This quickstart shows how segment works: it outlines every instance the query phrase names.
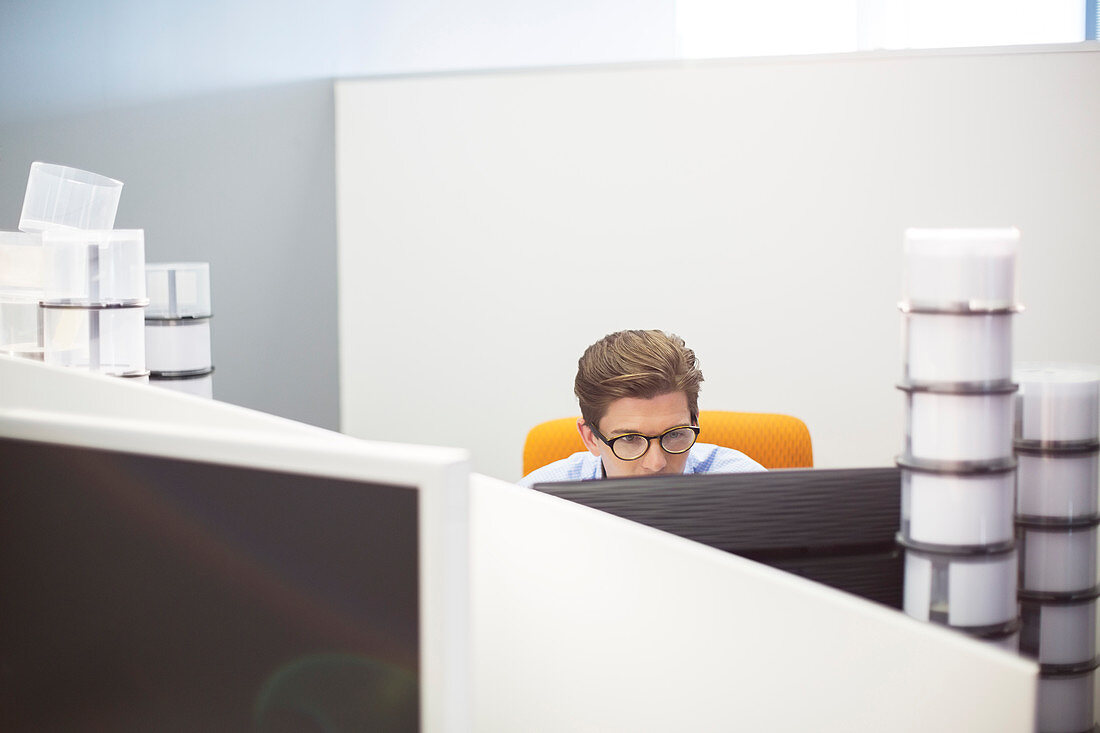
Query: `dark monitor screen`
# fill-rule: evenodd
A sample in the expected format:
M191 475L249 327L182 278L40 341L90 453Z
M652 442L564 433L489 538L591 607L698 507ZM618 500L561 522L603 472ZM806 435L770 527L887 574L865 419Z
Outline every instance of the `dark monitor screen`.
M845 469L803 469L740 473L637 477L537 484L533 488L787 571L895 608L902 608L903 556L894 540L900 525L900 471L896 467Z
M314 731L359 730L412 731L419 730L419 680L418 491L406 487L0 438L0 731Z

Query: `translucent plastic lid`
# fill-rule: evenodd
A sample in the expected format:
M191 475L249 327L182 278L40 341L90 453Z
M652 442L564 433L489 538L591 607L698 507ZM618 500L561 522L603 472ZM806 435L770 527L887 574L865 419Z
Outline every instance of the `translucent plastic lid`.
M1020 386L1018 397L1016 438L1026 441L1057 442L1089 441L1100 438L1100 366L1083 364L1035 363L1021 363L1014 368L1013 378Z
M209 263L201 262L189 263L150 263L145 265L146 291L150 302L146 312L146 319L165 318L191 318L212 316L211 305L209 275Z
M41 236L36 233L10 232L3 231L0 235L0 294L22 294L35 296L41 292L43 281Z
M1016 228L932 229L910 229L905 230L904 250L903 302L917 306L950 309L991 309L1016 307L1018 298L1017 276L1021 234Z
M140 229L124 230L77 230L51 229L42 233L44 257L44 300L95 303L115 303L145 299L144 231Z
M123 183L105 176L71 167L34 161L31 166L19 225L19 229L26 232L38 232L57 227L77 229L112 229L114 223Z

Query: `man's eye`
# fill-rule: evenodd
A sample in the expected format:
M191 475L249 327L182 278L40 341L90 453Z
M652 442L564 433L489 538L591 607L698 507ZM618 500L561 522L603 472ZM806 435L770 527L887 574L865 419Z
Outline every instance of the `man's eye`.
M635 446L640 444L646 440L642 436L638 435L625 435L617 439L623 446Z

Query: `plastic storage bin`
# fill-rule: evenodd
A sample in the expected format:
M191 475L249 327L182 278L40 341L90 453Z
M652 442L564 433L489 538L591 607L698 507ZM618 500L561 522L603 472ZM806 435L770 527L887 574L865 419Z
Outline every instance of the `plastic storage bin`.
M1020 555L1019 586L1023 591L1043 593L1087 595L1095 591L1100 584L1100 568L1098 562L1100 547L1097 523L1077 527L1043 527L1018 524L1017 537Z
M902 468L902 535L909 540L929 544L966 547L1002 544L1014 540L1013 516L1015 489L1015 476L1012 470L985 473L959 474L919 471Z
M1013 417L1015 384L1000 386L997 391L968 391L952 384L916 386L903 384L900 388L906 392L906 432L904 455L916 462L965 463L1007 461L1013 457Z
M1093 733L1095 723L1095 687L1096 669L1075 674L1063 675L1040 675L1039 682L1037 713L1039 733Z
M919 383L938 382L1006 382L1012 379L1012 312L962 314L946 313L903 312L903 357L906 381Z
M1059 453L1026 451L1017 448L1017 486L1016 513L1022 517L1075 520L1100 516L1100 490L1098 486L1100 466L1100 451L1095 450Z
M1096 367L1073 365L1035 365L1021 364L1015 369L1014 378L1019 385L1017 414L1018 418L1017 438L1025 443L1060 444L1064 447L1095 442L1100 438L1100 374Z
M210 319L145 319L146 366L153 372L161 375L203 371L211 368L210 329Z
M904 611L910 616L920 620L937 622L965 630L969 628L1009 627L1017 622L1016 550L994 553L959 555L927 552L907 547L905 561Z
M126 230L88 231L50 230L43 233L44 277L44 299L49 302L64 304L145 303L144 231L139 229Z
M1040 664L1064 666L1091 663L1100 653L1100 639L1098 635L1098 613L1100 607L1096 598L1072 602L1038 601L1022 598L1020 602L1022 625L1020 651L1037 660Z
M113 228L123 183L98 174L70 167L34 161L31 165L19 226L23 232L40 232L55 228L106 230Z
M47 363L120 376L145 373L144 307L108 307L62 306L43 304L44 334L44 359Z
M42 256L41 237L38 233L0 232L0 353L40 360L42 355L39 303L43 296L42 281Z
M205 318L212 316L209 277L209 263L148 263L145 267L147 296L150 302L145 317L151 319Z
M929 307L941 310L977 310L1015 308L1017 301L1017 276L1020 241L1019 231L1014 228L991 229L909 229L905 232L903 256L904 264L903 302L914 307Z

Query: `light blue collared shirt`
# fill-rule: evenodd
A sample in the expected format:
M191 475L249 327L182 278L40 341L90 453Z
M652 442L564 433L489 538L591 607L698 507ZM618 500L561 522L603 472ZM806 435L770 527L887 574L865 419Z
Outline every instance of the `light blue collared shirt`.
M690 449L684 471L685 474L728 473L759 471L766 470L763 466L739 451L710 444L697 443ZM536 483L598 479L604 477L601 458L587 451L582 451L533 471L517 482L522 486L529 488Z

